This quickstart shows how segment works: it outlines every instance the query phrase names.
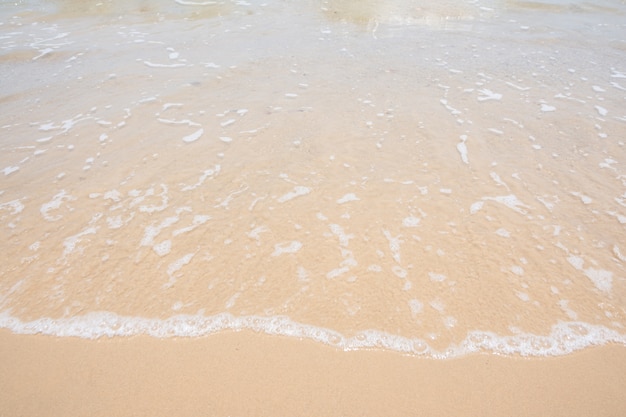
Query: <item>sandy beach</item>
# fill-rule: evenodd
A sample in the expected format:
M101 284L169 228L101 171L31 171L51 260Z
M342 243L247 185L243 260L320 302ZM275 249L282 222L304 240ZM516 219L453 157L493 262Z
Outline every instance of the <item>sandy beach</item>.
M385 0L212 1L162 0L53 1L33 0L0 4L0 416L586 416L626 416L626 84L626 5L620 0L465 1Z
M605 346L558 358L511 358L482 354L444 361L404 356L393 352L371 351L344 352L312 342L250 333L224 333L204 338L159 340L147 337L121 338L93 341L76 339L13 335L3 330L0 336L0 408L6 416L199 416L510 416L616 417L625 415L626 369L626 348L619 346Z

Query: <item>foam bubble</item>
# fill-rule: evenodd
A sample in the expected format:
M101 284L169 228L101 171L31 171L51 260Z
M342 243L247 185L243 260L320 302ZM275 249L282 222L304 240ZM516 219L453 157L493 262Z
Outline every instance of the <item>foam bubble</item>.
M151 68L175 68L184 67L187 65L182 63L164 64L155 63L148 61L143 61L143 63L147 66Z
M591 204L593 201L590 197L583 194L579 192L571 192L571 194L575 196L580 198L584 205L585 204Z
M417 227L419 224L421 220L420 218L412 216L410 216L403 219L402 223L404 227Z
M292 254L298 252L303 246L301 242L293 240L295 241L279 243L274 246L274 251L271 256L279 256L283 254Z
M7 176L19 170L19 167L17 166L7 166L9 167L5 167L2 172L3 172L5 176Z
M201 137L204 132L204 129L201 128L195 132L182 138L183 142L189 143L193 142L197 140Z
M609 113L608 112L605 108L598 105L597 105L595 106L594 106L599 115L604 117L605 116Z
M398 264L401 263L400 252L400 242L401 244L400 236L396 237L393 237L388 230L383 230L383 233L388 240L389 244L389 248L392 253L393 258Z
M348 246L349 242L350 239L354 238L354 234L346 234L341 226L337 224L332 224L328 227L330 227L332 233L339 238L340 244L341 246L346 247Z
M200 186L208 179L218 175L221 169L221 165L217 164L213 168L205 170L200 176L198 180L194 185L188 186L184 186L180 191L189 191L194 189Z
M164 256L170 253L172 244L170 240L165 240L157 244L153 245L153 249L156 254L160 256Z
M160 234L162 229L166 228L179 221L179 216L172 216L163 220L160 224L156 225L152 224L144 229L144 235L141 241L141 246L150 246L154 245L154 238Z
M189 232L194 230L199 226L205 223L211 219L211 216L205 215L194 215L193 221L191 226L189 226L175 230L172 233L173 236L177 236L181 234Z
M479 201L474 203L470 206L470 214L474 214L476 213L483 208L484 204L484 202L483 201Z
M409 307L411 311L414 316L423 312L423 303L416 299L411 299L409 302Z
M294 199L294 198L308 194L311 192L311 189L307 187L303 186L296 186L293 190L286 194L278 198L277 200L279 203L283 203L290 200Z
M360 199L353 193L349 193L337 200L338 205L339 204L342 204L353 201L359 201Z
M521 214L525 214L528 212L522 208L530 208L530 207L521 202L515 195L509 195L505 196L489 197L484 197L483 200L489 201L489 200L498 202L504 205Z
M583 272L587 278L589 278L594 284L598 290L609 293L612 289L612 278L613 274L612 272L600 269L591 268L584 269L584 260L580 257L573 255L569 255L567 260L575 269Z
M445 275L432 272L429 272L428 275L431 281L438 282L443 282L446 278L446 276Z
M10 210L10 214L13 215L21 213L23 211L24 207L20 200L16 199L5 203L0 204L0 210Z
M403 279L407 277L407 271L401 267L397 265L394 265L392 268L392 272L398 277Z
M121 216L114 216L110 217L107 217L106 221L109 228L110 229L117 229L121 228L124 224L122 219Z
M511 272L512 272L517 275L520 276L524 275L524 270L522 267L515 265L517 266L513 266L510 268Z
M59 209L64 201L68 201L75 200L75 198L67 194L65 190L61 190L60 192L53 196L52 200L48 202L43 204L40 208L40 212L46 220L51 221L55 221L60 219L64 216L60 215L53 216L48 213L53 210Z
M75 250L77 244L82 240L81 238L87 235L96 233L98 229L97 227L89 227L75 235L69 237L65 239L63 243L64 249L63 255L65 256L71 253Z
M587 277L591 280L598 289L604 292L610 292L612 288L612 277L613 273L609 271L591 268L587 268L584 272Z
M168 200L169 202L168 193L168 186L164 184L161 184L162 192L156 196L161 197L161 205L143 205L139 207L139 211L150 213L159 212L165 210L168 206ZM146 192L145 196L150 196L154 195L154 191L152 188L147 191ZM143 200L143 198L140 199Z
M482 89L478 91L478 92L482 95L478 96L478 101L496 100L497 101L501 100L502 96L502 94L492 92L491 90L487 89Z
M466 164L469 164L468 153L467 147L465 142L466 142L467 137L463 135L462 140L463 141L457 144L457 149L461 156L462 161Z
M173 262L168 266L167 273L170 279L166 287L171 287L175 282L177 278L174 274L177 272L184 266L190 263L195 254L193 253L189 253Z
M499 228L495 233L500 236L502 237L509 238L510 236L510 232L503 228Z
M327 273L326 277L329 279L333 279L349 271L350 268L346 266L342 267L334 269Z
M579 257L574 255L570 255L567 259L567 260L574 268L578 270L582 270L584 264L584 260L583 259Z

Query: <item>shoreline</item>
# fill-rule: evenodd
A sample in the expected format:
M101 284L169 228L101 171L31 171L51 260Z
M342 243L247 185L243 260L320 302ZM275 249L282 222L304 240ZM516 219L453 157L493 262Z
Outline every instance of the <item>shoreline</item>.
M626 346L606 345L555 358L518 358L481 354L446 360L425 359L386 351L366 350L345 352L312 341L248 332L226 332L200 338L157 339L145 336L91 340L14 334L0 330L0 374L12 376L0 382L0 410L7 415L38 416L116 416L129 415L296 416L353 415L504 416L609 416L626 415L626 402L623 397L626 387Z

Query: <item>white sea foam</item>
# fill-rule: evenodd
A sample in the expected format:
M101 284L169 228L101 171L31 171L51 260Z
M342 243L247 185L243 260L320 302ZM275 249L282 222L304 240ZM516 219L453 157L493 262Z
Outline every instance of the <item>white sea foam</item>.
M75 250L77 244L81 241L84 236L97 233L98 227L89 227L84 230L76 234L65 239L63 243L64 249L63 255L65 256L71 253Z
M595 106L594 106L599 115L605 117L608 113L607 109L601 106L597 105Z
M53 196L52 200L44 204L40 207L40 211L44 218L49 221L55 221L59 220L64 216L60 215L56 215L54 216L49 214L52 210L56 210L60 208L63 202L75 200L75 198L67 194L65 190L61 190L60 192Z
M402 223L404 227L410 227L408 228L416 227L420 224L421 220L420 218L414 216L410 216L403 219Z
M613 273L609 271L591 268L588 268L584 270L585 275L591 280L598 289L604 292L610 292L612 288L612 281Z
M500 236L502 237L509 238L510 236L510 232L507 230L503 228L499 228L495 233Z
M476 330L469 332L460 343L441 350L434 349L425 340L417 338L413 339L375 330L363 330L350 337L334 330L295 322L284 316L235 316L228 313L221 313L213 316L191 315L177 315L164 319L121 316L108 312L95 312L84 315L58 319L42 318L30 321L22 321L5 312L0 314L0 326L17 334L34 334L91 339L106 337L146 335L158 338L183 337L199 337L226 331L236 331L249 330L268 334L307 339L333 346L346 351L373 348L378 348L439 359L459 357L477 352L492 352L497 354L531 356L562 356L588 347L612 343L626 345L626 335L605 327L578 321L562 322L553 325L549 334L541 335L519 332L513 335L499 335L493 332ZM421 305L419 301L410 305L419 314Z
M501 100L502 96L502 94L492 92L491 90L487 89L481 89L480 91L479 89L480 96L478 96L478 101L496 100L497 101Z
M2 171L3 172L5 176L7 176L19 170L19 167L17 166L7 166L9 167L5 167Z
M21 202L21 201L16 199L5 203L1 203L0 206L0 210L10 210L10 214L13 215L18 214L22 212L24 208L24 206Z
M495 172L490 172L490 176L497 184L505 187L508 189L509 189L508 185L502 181L499 175Z
M187 64L179 63L169 64L165 64L155 63L148 61L144 61L143 63L147 66L153 68L176 68L183 67L187 66Z
M441 282L445 281L446 277L445 275L432 272L429 272L428 274L431 281L437 282Z
M339 204L342 204L353 201L359 201L360 199L353 193L349 193L337 200L338 205Z
M121 216L111 216L106 219L109 229L117 229L121 228L124 224L123 220L122 220Z
M391 233L387 230L383 230L383 233L387 239L389 243L389 248L392 254L393 259L399 264L401 263L400 248L401 241L400 236L395 237L391 235Z
M423 309L423 303L416 299L411 299L409 302L409 307L411 311L413 316L422 313Z
M470 207L470 214L475 214L483 208L484 204L484 202L482 201L477 201L479 202L474 202Z
M221 164L220 166L219 164L214 166L214 168L208 169L203 172L200 176L198 180L194 185L189 186L185 186L180 190L183 191L189 191L194 189L202 185L207 179L215 176L220 173L221 168Z
M570 255L567 260L575 269L583 272L587 278L589 278L594 284L598 290L609 293L611 292L612 288L613 273L609 271L599 269L591 268L584 269L584 259L578 256Z
M164 287L169 288L174 285L178 277L176 273L182 269L182 267L190 263L195 254L193 253L189 253L175 261L168 266L167 273L170 278L168 282Z
M166 124L179 125L185 125L193 127L201 126L201 125L197 123L187 119L179 120L175 120L159 118L157 120L162 123Z
M279 203L283 203L290 200L294 199L294 198L308 194L311 192L311 189L307 187L303 186L296 186L293 190L286 194L278 198L277 200Z
M340 245L343 247L347 247L349 243L349 240L354 238L354 234L346 234L341 226L337 224L331 224L330 227L332 233L339 238Z
M208 215L194 215L193 222L192 220L192 225L175 230L172 233L173 236L177 236L184 233L187 233L194 230L199 226L205 223L212 218Z
M349 271L350 268L346 266L338 268L332 270L326 274L327 279L332 279L336 278L345 273Z
M584 205L585 204L590 204L594 201L591 198L579 192L571 192L571 194L575 196L580 198Z
M461 156L462 161L466 164L469 164L468 153L466 142L467 140L467 136L462 134L461 138L461 142L457 144L457 149Z
M441 99L440 102L452 115L458 115L462 112L449 105L447 100L445 99Z
M139 208L140 211L150 213L159 212L165 210L168 206L168 200L169 202L168 193L168 186L164 184L161 184L161 189L162 187L161 193L156 195L161 198L161 205L141 205ZM145 194L144 196L154 196L154 189L150 188ZM143 198L140 199L143 201Z
M165 240L161 242L154 245L153 244L153 249L155 253L159 256L164 256L170 253L171 251L171 247L172 245L171 240Z
M405 269L397 265L393 265L395 266L392 266L392 272L398 277L403 279L407 277L408 273Z
M509 195L505 196L489 197L484 197L483 200L488 201L495 201L502 204L515 211L521 214L525 214L528 212L524 209L529 209L530 207L521 202L515 195Z
M274 245L274 251L271 256L279 256L283 254L292 254L298 252L303 246L301 242L297 241L292 241L288 242L285 242Z
M184 137L183 138L182 140L187 143L189 143L193 142L197 140L201 137L204 132L204 129L200 129L195 132L191 134Z
M517 275L520 276L524 275L524 270L522 267L515 265L510 268L511 272L512 272Z
M144 231L144 235L141 241L142 246L154 246L154 238L158 236L164 228L166 228L179 221L179 216L172 216L164 219L161 223L157 225L153 224L146 227Z
M614 245L612 250L613 250L614 255L620 260L623 262L626 262L626 256L625 256L621 253L620 248L616 245Z
M203 1L199 2L182 0L175 0L176 3L183 5L200 6L204 6L217 4L217 2L215 1Z

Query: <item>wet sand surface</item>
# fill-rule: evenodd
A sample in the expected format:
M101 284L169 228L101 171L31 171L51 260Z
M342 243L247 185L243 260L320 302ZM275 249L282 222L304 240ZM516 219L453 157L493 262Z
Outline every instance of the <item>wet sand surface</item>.
M623 66L623 3L607 2L606 7L550 7L540 11L519 3L431 6L426 3L274 2L259 5L225 2L196 6L164 1L133 5L60 2L57 8L4 8L3 65L12 82L3 86L0 212L4 242L1 289L2 326L19 332L92 337L137 334L195 336L244 327L312 339L344 348L377 347L447 358L479 350L538 355L567 353L596 343L624 341L626 185L624 162L626 70Z
M78 339L12 335L3 330L0 334L0 372L13 377L0 379L0 407L5 415L38 416L198 416L417 416L521 416L614 417L626 414L623 394L626 390L626 349L620 346L605 346L558 358L540 359L519 359L483 354L445 361L419 358L380 351L345 352L310 341L248 333L223 333L204 338L160 340L148 337L103 339L96 342Z
M129 410L152 415L203 412L218 415L411 415L416 410L432 415L622 415L626 332L626 7L623 1L445 1L224 1L196 3L182 0L22 2L0 5L0 315L3 379L2 408L13 414L122 415Z

